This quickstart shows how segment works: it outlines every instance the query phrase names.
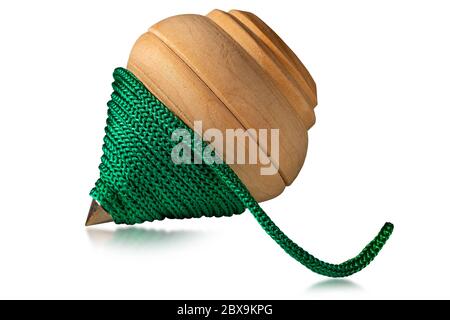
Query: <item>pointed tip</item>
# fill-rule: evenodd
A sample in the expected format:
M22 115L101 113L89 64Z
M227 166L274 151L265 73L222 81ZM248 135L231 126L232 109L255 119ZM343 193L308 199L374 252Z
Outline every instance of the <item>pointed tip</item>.
M113 220L111 216L107 213L97 201L93 200L92 201L86 221L85 226L90 226L105 223L112 222Z

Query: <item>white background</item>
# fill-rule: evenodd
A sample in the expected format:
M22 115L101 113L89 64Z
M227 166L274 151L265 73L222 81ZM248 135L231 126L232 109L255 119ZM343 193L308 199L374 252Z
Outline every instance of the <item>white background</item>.
M450 156L450 40L450 6L447 1L173 1L12 1L0 3L0 144L0 298L294 298L449 298ZM85 229L84 222L90 203L89 192L97 177L112 71L116 66L125 66L132 44L150 25L168 16L183 13L207 14L212 8L249 10L260 16L291 46L311 72L318 86L319 104L316 109L317 123L310 131L310 146L305 165L295 183L277 198L261 205L284 231L308 250L325 260L339 262L356 254L378 231L385 221L392 221L396 228L390 241L371 266L347 280L328 280L307 270L284 253L260 228L249 213L231 218L155 222L129 228L111 225Z

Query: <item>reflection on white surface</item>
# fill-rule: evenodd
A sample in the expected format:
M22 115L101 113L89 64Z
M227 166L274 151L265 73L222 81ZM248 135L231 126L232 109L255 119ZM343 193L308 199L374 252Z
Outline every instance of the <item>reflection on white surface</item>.
M121 228L114 230L108 230L91 228L87 228L86 232L90 241L94 246L103 247L107 247L129 249L139 249L150 248L154 249L165 248L169 246L181 246L184 244L190 243L202 236L204 233L200 231L184 230L177 230L173 231L149 229L140 227L130 227L126 228Z
M346 279L327 279L321 281L314 284L308 288L307 292L311 293L316 292L337 292L348 291L364 291L364 289L358 284L350 280Z

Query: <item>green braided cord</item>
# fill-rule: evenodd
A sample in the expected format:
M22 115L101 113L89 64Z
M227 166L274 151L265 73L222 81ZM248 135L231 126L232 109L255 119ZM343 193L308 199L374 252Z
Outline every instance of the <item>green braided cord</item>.
M187 218L232 216L244 212L247 207L261 226L288 254L314 272L331 277L346 277L363 269L372 261L382 248L393 231L393 225L387 222L376 237L355 257L340 264L330 264L317 259L295 243L282 232L262 209L230 167L225 164L197 164L193 165L173 164L171 157L172 148L180 142L171 140L171 133L177 129L185 129L193 135L195 133L154 96L144 86L134 75L125 69L119 68L114 71L113 93L108 104L108 116L103 148L103 154L100 166L100 177L91 192L91 196L98 201L111 216L116 223L132 224L169 218L180 219Z

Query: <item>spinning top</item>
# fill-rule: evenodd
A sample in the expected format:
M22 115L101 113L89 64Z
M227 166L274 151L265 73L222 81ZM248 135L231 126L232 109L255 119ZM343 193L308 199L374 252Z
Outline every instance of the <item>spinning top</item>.
M218 10L214 10L206 16L188 14L170 17L154 25L138 39L131 51L127 68L161 101L177 116L193 129L195 121L201 120L203 132L213 128L223 131L224 137L226 129L279 129L279 159L270 156L270 150L258 150L260 160L255 164L229 164L257 201L269 200L281 194L285 187L291 184L299 173L306 155L308 139L307 131L315 122L314 108L317 104L316 85L306 68L293 52L273 30L254 14L233 9L228 13ZM86 224L89 225L111 221L109 215L94 200ZM276 174L262 175L260 170L270 162L277 170ZM227 157L226 147L222 156ZM248 137L255 140L259 137Z
M169 18L157 23L139 38L132 49L126 69L118 68L114 73L113 93L108 104L108 117L99 179L91 193L93 200L86 223L91 225L112 221L129 224L172 218L176 219L229 216L249 210L266 233L291 256L314 272L331 277L345 277L361 270L371 262L381 249L393 231L393 225L387 222L377 236L355 257L340 264L332 264L319 260L300 247L283 233L257 203L276 197L295 180L305 160L308 139L307 131L315 122L314 108L317 103L316 86L311 76L302 63L283 41L262 21L251 13L233 10L228 13L215 9L207 15L182 15ZM234 148L236 139L244 143Z

